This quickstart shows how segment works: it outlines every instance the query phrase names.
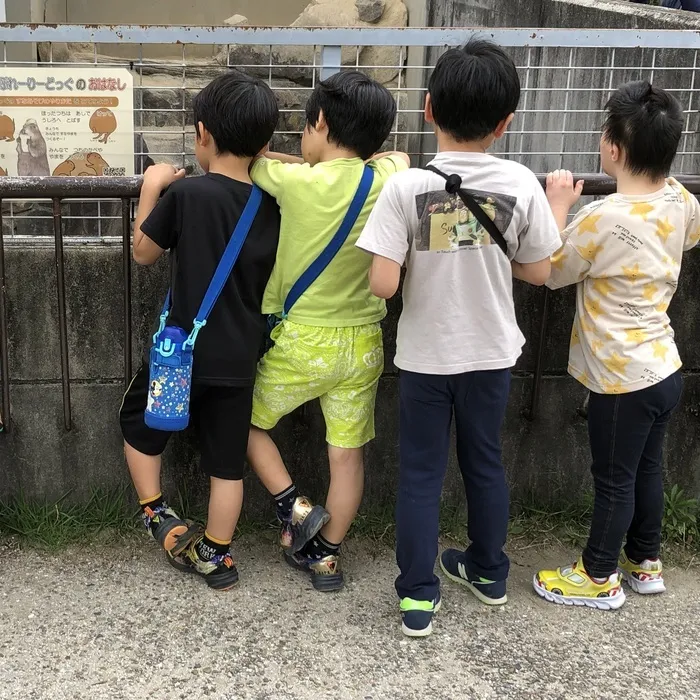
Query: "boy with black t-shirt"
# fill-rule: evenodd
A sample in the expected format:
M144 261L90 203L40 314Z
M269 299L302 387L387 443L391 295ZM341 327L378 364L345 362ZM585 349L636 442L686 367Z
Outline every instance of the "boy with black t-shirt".
M143 419L149 392L149 364L140 367L124 397L120 418L128 467L140 500L147 531L165 548L170 562L177 568L199 573L212 589L227 590L239 580L229 549L241 508L243 494L242 477L248 439L256 364L265 326L261 311L262 296L273 268L279 235L280 215L275 199L265 194L237 262L197 341L194 361L190 413L201 443L201 468L211 481L207 527L189 526L163 501L160 483L161 457L171 433L148 428ZM206 175L184 180L185 172L164 164L151 166L145 174L134 230L133 255L137 263L150 266L168 249L172 252L172 306L167 323L190 331L200 305L252 190L249 168L253 158L266 148L278 121L278 107L271 89L263 82L233 70L209 83L193 100L197 159Z

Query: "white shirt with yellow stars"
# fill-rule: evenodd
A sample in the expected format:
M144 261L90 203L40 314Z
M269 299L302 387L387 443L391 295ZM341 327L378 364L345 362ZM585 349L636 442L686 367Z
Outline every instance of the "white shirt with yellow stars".
M563 246L552 258L552 274L547 286L554 289L577 284L576 312L570 346L569 373L593 392L607 394L637 391L662 381L682 366L667 311L677 287L683 253L697 245L700 240L700 202L674 179L669 179L665 187L654 194L638 196L616 194L582 208L562 234Z

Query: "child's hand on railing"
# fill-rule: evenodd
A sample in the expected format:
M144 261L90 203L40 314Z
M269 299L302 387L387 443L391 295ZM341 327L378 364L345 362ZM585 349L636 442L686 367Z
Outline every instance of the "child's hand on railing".
M556 170L547 174L546 189L547 198L551 206L566 207L567 211L578 201L582 194L584 185L584 180L579 180L574 186L574 180L572 172L567 170Z
M562 232L566 227L567 218L569 211L574 204L578 201L582 194L585 181L581 180L574 184L573 174L567 170L556 170L547 174L546 183L546 195L558 226Z
M144 174L143 188L160 193L175 181L184 178L186 174L186 169L178 169L169 164L163 163L159 163L149 167Z

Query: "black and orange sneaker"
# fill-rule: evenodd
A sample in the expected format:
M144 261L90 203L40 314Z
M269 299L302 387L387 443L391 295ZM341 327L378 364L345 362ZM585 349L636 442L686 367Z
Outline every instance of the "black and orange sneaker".
M304 571L310 574L313 587L320 592L333 592L341 590L344 586L344 576L340 566L339 557L335 555L326 556L320 559L305 557L301 553L293 554L285 553L285 558L288 564L294 568Z
M202 577L210 588L219 591L225 591L234 587L239 582L239 574L232 558L230 552L214 556L208 560L201 559L197 551L197 546L204 535L204 529L201 525L193 524L178 540L176 545L165 554L169 563L175 568L181 571L197 574Z
M181 519L175 511L174 511L164 503L153 509L146 507L142 514L142 519L149 534L154 539L168 552L174 547L177 541L188 529L187 523Z
M289 518L281 520L280 545L285 552L292 555L297 553L310 541L315 537L330 519L330 514L321 505L313 505L308 498L301 496L295 499Z

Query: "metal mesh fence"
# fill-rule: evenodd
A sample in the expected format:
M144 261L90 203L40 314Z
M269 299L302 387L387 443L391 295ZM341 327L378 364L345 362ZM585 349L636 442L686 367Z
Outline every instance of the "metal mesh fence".
M192 97L216 75L235 67L267 80L279 99L281 117L272 148L298 154L305 121L304 104L317 81L338 70L360 69L384 83L396 98L399 113L386 147L409 152L415 164L425 163L437 149L431 129L422 116L429 74L441 52L468 39L471 32L454 30L273 30L274 43L257 43L250 30L231 28L202 29L196 35L188 28L104 28L99 33L78 27L63 28L58 42L41 40L41 33L26 27L0 29L2 66L126 66L134 78L134 129L135 173L141 173L148 158L197 169L191 108ZM673 93L683 107L686 123L675 167L677 173L697 173L700 163L700 81L697 77L700 41L689 32L635 32L629 29L617 32L498 30L489 35L506 46L518 67L522 88L520 107L506 136L491 149L495 156L517 159L538 173L562 167L581 173L599 172L598 144L604 106L612 90L626 81L647 78ZM65 235L75 243L109 243L118 238L122 212L117 202L63 202ZM51 203L8 201L3 203L6 241L39 243L53 231ZM35 61L18 58L16 48L31 45ZM260 42L267 37L260 29Z

